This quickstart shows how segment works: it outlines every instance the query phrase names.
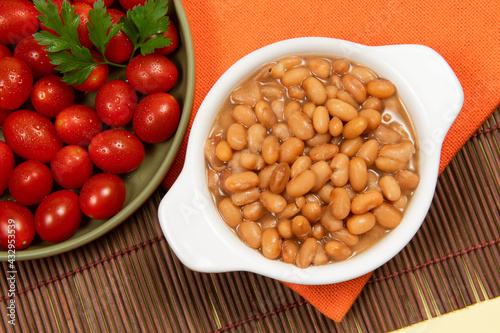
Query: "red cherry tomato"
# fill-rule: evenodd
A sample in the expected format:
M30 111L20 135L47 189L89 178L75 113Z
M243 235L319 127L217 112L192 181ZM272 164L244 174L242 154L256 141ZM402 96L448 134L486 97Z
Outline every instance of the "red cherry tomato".
M105 54L106 59L114 63L122 63L130 59L134 49L133 43L130 39L124 32L120 30L118 34L111 38L111 39L106 47ZM126 16L123 12L117 9L108 9L107 12L110 15L114 25L118 23L121 17Z
M80 21L77 30L79 38L81 45L89 49L93 47L93 43L90 39L87 25L90 21L88 13L93 8L89 5L84 3L74 3L73 8L74 6L74 12L80 17Z
M33 77L29 67L23 60L13 57L4 57L0 59L0 108L11 110L19 108L29 97L33 83Z
M157 92L168 92L175 84L178 77L178 72L174 63L166 57L160 54L155 53L151 53L146 55L139 55L134 57L129 63L126 69L126 76L130 84L135 90L145 94L151 94Z
M95 111L92 107L81 105L73 105L64 109L57 114L55 121L55 128L62 141L70 145L79 145L84 147L88 146L94 136L102 131L102 124Z
M27 160L36 160L44 163L48 163L56 152L63 146L63 144L56 131L53 123L47 118L34 111L28 110L18 110L9 114L4 123L3 131L6 142L13 151L15 153Z
M31 244L35 236L34 217L32 212L26 207L13 201L0 201L0 247L1 247L7 250L23 250Z
M28 160L16 166L9 177L9 191L13 198L19 203L28 206L40 203L45 197L51 193L53 185L53 178L50 169L44 164L38 161Z
M132 118L138 100L136 92L133 89L128 83L122 80L112 80L105 83L98 91L95 98L95 107L98 117L106 124L113 127L121 127L126 125Z
M84 3L90 6L94 6L92 5L98 0L74 0L75 3ZM103 0L104 2L104 6L109 8L114 2L114 0Z
M114 216L123 206L126 196L126 188L122 179L115 174L101 173L95 175L88 179L81 189L79 199L79 203L83 213L87 216L94 219L105 219Z
M144 3L148 0L119 0L119 2L124 9L127 10L131 9L136 6L139 5L144 5Z
M13 56L13 55L9 48L2 44L0 44L0 58L2 57L11 56L9 57Z
M127 173L137 168L143 162L145 155L145 149L143 143L135 135L128 131L120 129L110 129L96 135L92 140L88 148L91 159L96 166L106 172L117 174Z
M178 126L180 118L180 106L174 97L167 93L156 93L147 96L139 102L135 110L133 118L133 129L136 135L143 141L149 143L157 143L166 140L172 136Z
M36 111L45 116L50 118L54 117L65 108L74 104L75 98L75 93L73 87L63 82L61 77L54 75L49 75L41 78L34 84L31 92L30 99L33 106Z
M109 73L108 64L102 64L104 65L99 65L94 68L88 78L81 84L72 86L79 91L88 92L96 91L107 81Z
M7 144L0 140L0 197L8 186L9 175L13 171L15 164L14 155L11 149Z
M169 21L168 29L167 31L162 34L164 34L166 38L170 39L171 43L170 45L165 47L156 49L155 52L163 55L167 55L172 53L177 49L179 42L179 38L178 31L175 24L170 20Z
M77 230L81 223L83 215L78 202L79 199L77 194L69 190L59 190L46 197L39 205L36 210L34 219L35 229L39 236L44 240L50 242L61 242L71 237Z
M83 186L86 180L92 176L93 170L93 166L88 153L85 149L77 145L68 145L57 151L50 163L50 167L54 180L61 186L66 189L77 189Z
M39 13L35 8L34 4L30 1L24 0L2 0L0 3L0 44L16 44L25 37L29 36L38 31L39 23L37 16Z
M28 36L22 40L18 43L14 50L14 56L24 61L29 67L33 75L33 79L37 79L43 76L57 73L55 66L50 63L50 59L47 57L48 53L45 49L45 46L39 44L34 38L34 36Z

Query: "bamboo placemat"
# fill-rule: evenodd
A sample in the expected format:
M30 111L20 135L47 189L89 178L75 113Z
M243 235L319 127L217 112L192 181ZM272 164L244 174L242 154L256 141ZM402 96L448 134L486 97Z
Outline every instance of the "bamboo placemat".
M6 279L9 270L6 263L1 263L0 294L0 332L267 332L385 332L408 326L500 295L500 113L498 109L466 144L440 176L432 206L422 227L412 241L392 260L376 271L342 322L336 323L321 314L305 300L277 281L247 272L203 274L190 271L182 265L171 251L161 232L156 215L158 205L164 192L160 189L125 223L100 239L77 250L50 258L16 263L16 326L8 325L9 285Z

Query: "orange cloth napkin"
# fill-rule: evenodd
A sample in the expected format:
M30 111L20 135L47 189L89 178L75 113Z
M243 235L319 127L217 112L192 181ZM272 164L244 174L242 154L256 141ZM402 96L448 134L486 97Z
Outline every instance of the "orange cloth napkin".
M465 97L464 107L447 136L443 145L440 172L466 141L489 116L500 103L500 2L495 0L464 1L460 0L353 0L335 1L313 0L292 1L240 0L182 0L191 26L194 43L196 66L196 88L192 121L202 101L214 83L232 64L245 55L263 46L284 39L307 36L318 36L338 38L368 45L407 44L421 44L431 47L443 56L455 72L463 86ZM322 286L285 284L299 293L321 312L336 321L340 321L350 308L371 275L367 275L347 282ZM163 184L167 188L171 186L181 171L185 155L187 136Z

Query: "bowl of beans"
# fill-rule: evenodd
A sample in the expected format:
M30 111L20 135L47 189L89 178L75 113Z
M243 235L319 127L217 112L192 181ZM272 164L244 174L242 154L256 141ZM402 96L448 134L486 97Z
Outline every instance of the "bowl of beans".
M281 41L256 50L238 61L221 76L204 99L194 120L188 143L185 165L178 179L162 200L158 212L161 226L167 240L179 259L190 269L203 272L249 271L287 282L314 285L341 282L361 276L379 267L396 255L412 238L424 220L432 200L437 180L442 141L463 105L463 93L460 83L446 61L432 49L419 45L366 46L342 40L319 37L304 37Z

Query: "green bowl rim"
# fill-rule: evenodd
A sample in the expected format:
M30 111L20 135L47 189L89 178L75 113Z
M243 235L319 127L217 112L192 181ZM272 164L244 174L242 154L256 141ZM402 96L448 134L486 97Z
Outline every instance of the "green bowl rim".
M185 44L187 56L187 87L184 96L183 106L179 125L170 146L166 156L160 167L143 189L124 209L100 226L74 239L70 239L59 243L54 243L44 248L30 250L29 248L21 251L15 252L15 261L45 258L59 254L78 248L95 240L107 233L122 223L146 202L161 183L171 166L185 136L191 118L195 87L195 66L193 41L190 26L183 6L181 0L172 0L174 4L174 8L179 26L178 30L182 35L183 43ZM7 261L9 259L9 251L0 251L0 261Z

